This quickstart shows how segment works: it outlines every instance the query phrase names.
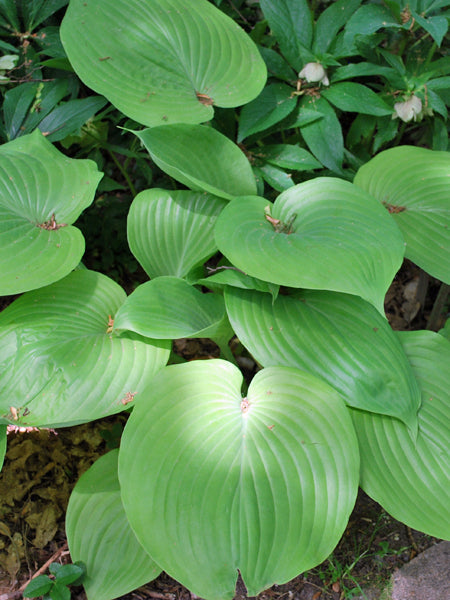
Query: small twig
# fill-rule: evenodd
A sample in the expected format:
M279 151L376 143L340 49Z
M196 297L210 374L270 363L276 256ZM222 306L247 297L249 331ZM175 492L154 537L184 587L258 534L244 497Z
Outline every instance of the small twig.
M430 315L426 327L427 330L437 331L439 327L439 320L448 299L450 292L450 285L448 284L442 283L435 301Z
M43 566L38 569L28 581L19 588L19 592L22 592L33 579L39 575L45 572L51 563L55 562L59 557L65 553L68 547L67 542L63 544L63 546L56 551L44 564Z

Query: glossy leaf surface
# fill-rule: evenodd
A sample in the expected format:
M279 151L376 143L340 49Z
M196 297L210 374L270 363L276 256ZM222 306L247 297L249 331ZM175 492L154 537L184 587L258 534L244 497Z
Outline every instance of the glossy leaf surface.
M412 146L401 146L383 151L360 168L355 177L354 183L379 200L391 214L401 230L406 243L405 256L436 278L450 284L450 213L449 190L450 168L450 154Z
M416 415L420 402L420 392L412 370L400 344L385 318L380 315L373 306L357 297L329 292L306 290L298 293L294 296L278 296L274 303L269 294L229 287L225 293L226 307L232 327L241 342L262 366L281 365L296 367L316 375L338 390L348 405L372 412L392 415L404 421L415 432L417 420Z
M450 363L450 342L438 334L427 331L398 333L422 391L422 404L418 414L419 429L417 439L412 439L409 430L399 421L390 417L353 410L351 412L359 440L361 456L361 487L394 517L410 527L439 538L450 539L450 403L449 399L450 375L448 367Z
M127 593L152 580L160 574L161 570L148 555L139 543L128 522L122 503L117 470L118 458L118 450L112 450L97 460L79 479L71 494L66 515L66 532L72 561L82 561L86 566L86 576L82 582L89 600L111 600Z
M150 278L166 275L184 277L193 268L204 261L218 250L214 240L213 229L218 215L225 205L226 201L206 193L187 191L169 191L161 189L144 190L135 197L129 211L127 225L128 239L131 250Z
M318 379L295 369L279 367L262 370L252 381L246 399L241 396L242 375L232 364L221 360L207 360L170 366L157 375L147 390L145 401L137 404L125 428L119 454L119 476L124 506L130 523L143 546L163 569L199 596L213 600L232 599L239 569L251 597L276 582L288 581L302 571L320 562L330 553L344 530L355 499L358 482L359 461L355 435L344 404L334 390Z
M42 426L53 427L74 425L119 412L147 385L154 373L166 364L169 354L169 342L155 341L131 334L118 335L112 331L112 319L127 296L122 288L106 276L87 270L79 270L50 286L24 294L0 313L0 421L26 426Z
M116 0L113 4L108 0L72 0L61 27L61 39L73 67L85 84L106 97L122 112L136 121L150 127L175 122L198 123L210 120L214 113L213 106L232 107L247 103L259 94L266 80L266 67L254 43L237 24L206 0L147 0L144 4L139 0Z
M259 197L237 198L225 207L217 221L215 232L217 246L230 262L244 272L259 279L286 286L338 291L359 295L371 302L382 312L384 297L389 286L403 259L404 245L401 233L377 201L352 184L335 178L318 178L295 186L284 192L278 197L273 205ZM268 220L266 207L270 208L270 218L282 222L278 224ZM284 225L286 231L276 231Z
M49 143L38 130L29 135L23 136L0 147L0 295L10 295L45 286L64 277L77 266L84 252L84 239L80 231L71 225L83 210L92 203L97 185L102 176L93 161L67 158Z
M140 138L156 164L169 175L193 190L208 192L222 198L229 200L236 196L256 193L256 184L249 161L239 147L226 137L210 127L198 125L178 124L170 126L160 127L133 132Z

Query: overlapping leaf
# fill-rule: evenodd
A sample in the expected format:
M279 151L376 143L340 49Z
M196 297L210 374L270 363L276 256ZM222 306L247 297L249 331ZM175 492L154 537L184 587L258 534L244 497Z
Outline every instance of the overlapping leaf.
M412 438L407 428L398 420L387 416L370 414L362 411L351 410L360 445L361 459L361 487L397 519L418 530L439 538L450 539L450 402L449 398L450 380L449 366L450 362L450 342L436 333L425 331L414 332L403 332L399 335L422 391L422 405L418 414L419 429L417 439Z
M236 196L256 193L256 184L249 161L237 145L220 133L210 127L198 125L176 124L171 126L159 127L134 132L141 140L149 152L153 160L161 169L192 190L205 191L225 199L229 200Z
M119 476L126 515L139 540L152 557L164 570L198 595L209 600L225 600L233 597L239 569L250 597L272 585L290 580L297 574L319 563L330 553L342 534L355 499L359 475L359 461L355 435L344 404L332 388L316 378L293 368L274 367L259 372L251 384L246 399L241 396L242 375L233 365L220 359L169 366L157 375L135 408L124 430L119 455Z
M116 315L115 324L115 329L132 331L144 336L156 339L175 339L187 337L227 337L227 341L231 338L232 333L227 320L223 297L217 294L204 294L184 280L176 277L161 276L139 286L126 300Z
M232 20L206 0L147 0L144 4L139 0L93 0L89 2L72 0L61 26L61 39L73 67L84 83L99 93L104 95L123 113L144 125L153 126L177 122L198 123L210 120L213 115L213 106L230 107L242 105L256 97L263 87L266 79L266 67L253 41Z
M122 504L117 471L118 450L113 450L100 458L81 477L75 486L71 495L66 515L66 532L72 561L82 561L86 566L86 576L82 582L89 600L111 600L127 593L157 577L161 570L148 555L139 543L128 522Z
M284 286L332 290L359 295L371 302L383 313L383 303L386 292L403 259L404 245L401 233L377 201L351 183L334 178L317 178L294 187L282 193L272 205L260 197L238 198L225 207L218 219L215 230L216 241L220 250L232 264L251 276ZM267 205L270 209L271 223L267 217ZM284 223L286 231L276 231ZM281 221L274 225L273 220Z
M413 433L418 426L416 414L420 403L420 391L411 368L400 343L387 322L372 306L358 297L330 292L306 290L291 296L279 295L274 302L269 294L229 287L226 291L225 300L230 322L239 339L262 366L281 365L296 367L317 375L339 391L348 405L372 412L391 415L405 422Z
M135 198L130 208L127 225L129 245L134 255L151 278L163 275L186 276L191 269L204 261L217 251L213 233L213 228L218 215L225 205L227 201L205 193L186 191L170 191L159 189L151 189L139 193Z
M119 412L138 395L156 371L166 364L169 354L169 343L163 340L157 342L132 334L118 335L112 331L113 318L126 296L122 288L107 277L91 271L80 270L49 286L25 294L0 313L0 421L30 426L66 426L94 420L103 416Z
M360 168L353 182L379 200L392 215L404 235L406 246L405 256L421 267L433 276L450 284L450 206L449 198L450 154L412 146L401 146L383 151Z
M15 294L47 285L65 276L77 266L84 252L84 239L80 231L71 225L85 208L91 204L98 183L102 176L93 161L67 158L52 146L38 130L0 147L0 295Z
M7 426L5 425L0 425L0 469L1 471L3 465L4 459L6 453L7 441Z

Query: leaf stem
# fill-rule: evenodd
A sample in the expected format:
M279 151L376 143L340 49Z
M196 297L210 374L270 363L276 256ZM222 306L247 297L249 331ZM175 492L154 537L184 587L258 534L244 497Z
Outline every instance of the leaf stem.
M450 292L450 284L442 283L435 301L426 326L426 330L438 331L439 325L439 320L441 316L449 296Z

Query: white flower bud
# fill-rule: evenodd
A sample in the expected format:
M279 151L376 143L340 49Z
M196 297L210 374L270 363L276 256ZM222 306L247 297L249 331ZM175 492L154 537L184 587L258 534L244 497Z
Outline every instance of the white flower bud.
M313 83L320 83L326 86L330 84L326 72L324 68L321 63L315 62L310 62L305 65L298 75L299 79L304 79L308 82Z
M422 102L420 98L414 95L412 95L409 99L402 102L395 103L394 108L395 112L394 117L398 116L401 120L405 122L409 122L412 120L416 121L418 117L422 111Z

